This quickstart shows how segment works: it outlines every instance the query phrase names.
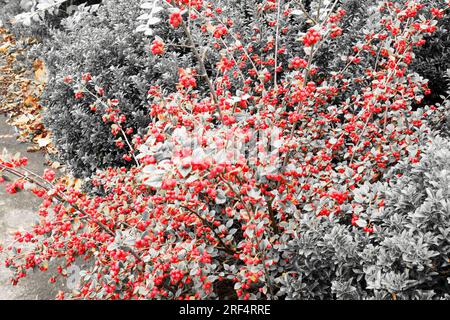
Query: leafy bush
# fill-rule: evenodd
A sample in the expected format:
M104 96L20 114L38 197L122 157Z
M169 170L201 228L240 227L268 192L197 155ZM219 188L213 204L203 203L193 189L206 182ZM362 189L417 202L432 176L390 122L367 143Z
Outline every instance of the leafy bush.
M445 94L447 89L446 71L450 68L450 60L447 58L450 54L450 17L446 17L439 22L437 32L432 36L426 38L427 42L417 53L417 58L413 66L414 70L429 80L429 86L431 90L431 95L424 101L430 104L441 103L443 102L442 98Z
M126 151L118 151L114 146L116 139L110 133L110 128L93 115L87 108L95 99L91 97L84 99L75 99L74 92L68 90L63 78L68 75L78 79L87 72L93 75L97 86L103 87L108 97L120 100L120 111L128 118L125 125L135 132L145 127L148 122L144 116L146 109L145 93L150 84L160 85L169 92L174 92L177 81L179 68L188 68L195 64L196 59L189 48L189 41L181 28L173 28L169 22L171 13L166 10L156 13L154 19L166 22L153 24L151 32L164 39L167 53L158 60L148 56L144 43L133 31L140 23L135 23L136 17L145 24L149 10L140 9L137 3L116 3L106 1L99 14L93 16L82 12L65 20L66 29L55 33L46 47L39 51L39 55L45 56L51 77L46 97L48 108L46 116L48 127L55 132L55 138L63 161L69 164L75 176L89 176L97 169L112 165L116 166L127 165L123 157ZM363 3L359 1L348 1L342 7L349 12L341 18L342 27L347 28L347 32L341 33L342 28L335 24L333 32L339 35L340 41L328 41L318 51L311 66L314 74L310 75L312 80L320 82L330 77L333 70L346 68L358 78L363 78L365 69L342 58L351 55L358 41L363 41L363 33L357 31L363 28L371 28L379 17L376 13L377 1L368 0ZM250 49L256 64L250 65L247 59L245 68L252 72L255 65L260 71L260 77L270 76L275 62L281 66L289 66L292 57L304 55L303 50L297 45L299 35L306 31L312 25L303 11L297 12L280 21L279 32L283 38L283 44L278 46L285 54L273 55L267 50L274 44L272 38L267 46L254 42ZM266 26L258 16L262 14L264 19L274 19L274 13L263 10L266 4L248 0L240 2L226 1L216 3L223 16L233 17L231 28L236 34L236 39L251 39L270 32L273 27ZM213 48L208 48L212 37L201 28L192 28L192 37L204 59L205 73L211 78L220 77L215 64L223 58L223 51L214 49L224 40L217 38ZM227 77L227 84L232 90L249 89L245 84L245 76L234 67L232 77ZM195 76L198 90L204 93L210 91L208 81L203 77ZM377 56L369 55L358 64L373 65ZM341 101L351 97L351 90L335 98ZM112 28L107 33L105 29L117 22L123 24L121 28ZM218 16L211 20L222 25L227 23ZM313 1L310 5L310 14L316 11L317 4ZM234 65L237 59L228 57L225 61ZM283 69L274 76L283 77L287 69ZM286 8L291 11L296 6L290 4ZM151 8L154 1L150 1L147 7ZM122 16L121 12L129 12Z
M146 101L147 82L157 75L152 70L153 61L145 48L145 44L141 36L134 33L134 21L139 13L139 7L136 2L122 1L106 1L94 15L87 12L77 14L62 21L65 29L53 31L52 37L35 53L44 57L49 74L49 81L42 101L47 108L44 117L45 124L52 131L55 143L58 148L61 159L68 164L76 176L89 176L98 168L103 168L113 165L124 165L128 162L122 158L127 152L116 147L116 140L109 125L102 122L102 115L94 111L95 97L86 96L82 99L76 96L76 88L71 88L69 79L79 81L83 75L94 78L96 86L92 85L91 91L101 90L112 99L119 99L121 112L126 118L126 126L136 132L148 124Z
M419 299L450 299L449 255L450 249L450 165L448 161L450 154L450 141L437 136L426 142L426 146L420 162L413 164L406 159L393 168L385 178L387 182L363 185L354 191L354 204L352 210L363 221L368 221L375 232L369 234L359 231L357 226L348 226L343 224L336 218L324 218L305 215L300 218L298 239L292 240L284 254L292 264L285 277L280 278L283 287L279 294L285 294L290 299Z
M111 122L105 122L103 116L105 111L101 107L97 97L91 94L77 95L85 89L96 94L100 91L103 100L120 101L119 105L113 106L125 120L121 124L127 132L138 133L145 129L151 119L147 116L148 108L146 97L150 85L160 85L169 92L174 91L178 80L178 68L192 64L192 53L184 48L175 47L172 54L160 59L152 55L146 41L141 34L135 32L141 10L138 2L108 0L103 2L98 11L80 10L63 20L61 29L53 30L50 37L33 53L37 56L44 57L49 74L49 82L42 98L43 102L47 109L44 115L45 124L51 130L62 161L68 165L74 175L88 177L98 169L103 169L110 166L129 166L129 147L117 148L127 139L131 140L132 134L118 138L111 133ZM161 36L177 38L179 33L167 25L158 27L158 31ZM71 86L80 82L85 77L93 78L86 83L87 87Z
M59 147L61 159L69 165L76 176L89 176L97 169L112 165L119 166L128 164L122 157L127 153L114 148L116 140L110 133L109 127L87 109L94 100L90 98L82 100L76 99L62 79L69 75L78 80L82 73L92 73L99 87L104 87L107 97L121 100L120 108L127 119L126 125L136 131L145 127L148 122L143 115L146 111L145 93L150 84L161 85L170 92L174 92L179 68L186 68L196 62L181 28L172 28L169 22L170 11L157 12L154 19L166 21L165 23L152 22L153 33L166 40L168 53L158 60L148 57L144 41L132 31L142 23L146 24L149 10L140 9L139 3L129 3L105 1L98 14L85 10L74 11L73 15L63 20L61 29L61 14L51 19L59 21L51 24L58 27L58 31L50 31L51 36L37 54L45 57L50 71L50 81L46 96L48 111L46 115L47 126L55 132L55 142ZM376 25L378 1L371 0L359 1L354 0L343 3L342 9L347 11L333 32L347 31L339 35L340 41L326 42L315 55L312 67L314 74L310 78L319 82L329 77L333 71L345 67L357 77L364 77L364 68L354 64L347 65L347 56L352 57L355 45L365 37L359 30ZM269 46L253 43L251 47L251 55L262 61L255 63L262 71L266 70L266 76L271 73L275 56L279 65L287 66L294 55L300 56L304 54L302 48L293 44L297 43L299 38L314 22L307 19L316 12L318 2L306 1L301 11L295 4L288 4L285 9L295 12L280 20L279 31L284 40L284 45L278 48L287 53L272 56L268 50L274 41L269 41ZM445 27L448 17L439 22L435 35L427 35L425 46L416 51L417 58L412 68L431 81L431 94L425 97L426 102L438 102L443 92L442 80L446 64L444 50L447 50ZM270 32L271 26L264 25L258 17L262 14L264 19L273 18L275 13L262 9L269 4L252 0L240 1L216 1L223 16L233 17L231 28L238 38L251 39ZM207 49L212 36L197 27L191 30L193 39L202 51L206 72L211 79L221 75L216 72L215 64L224 53L213 48ZM234 68L233 75L226 80L234 90L244 87L245 78ZM208 82L202 77L197 77L197 89L208 92ZM359 64L371 65L377 59L376 55L368 55ZM351 96L351 90L345 94L334 98L344 100ZM427 9L438 7L438 2L427 3ZM225 19L215 17L215 23L227 24ZM282 69L276 76L283 77L286 69ZM63 13L70 1L63 1ZM142 7L152 8L154 1L148 1L148 5ZM87 4L98 3L89 0ZM75 1L76 5L85 1ZM121 23L121 28L113 26Z
M446 16L438 22L436 31L432 34L426 36L424 44L415 51L415 58L413 63L410 68L419 74L429 81L430 94L426 96L422 103L415 105L418 107L428 104L443 103L442 97L445 93L447 88L445 78L446 70L450 68L450 61L446 58L450 53L450 34L449 30L450 22L450 18ZM342 27L346 32L340 37L340 41L332 46L328 46L322 49L317 58L317 64L322 72L327 72L331 71L342 62L341 57L349 54L347 50L355 44L359 37L363 37L359 30L379 17L375 12L379 1L368 0L360 1L352 1L343 2L343 8L347 11L347 15L343 18ZM427 9L436 9L433 14L442 15L437 9L441 6L442 1L436 0L426 2ZM401 3L405 1L398 0L393 2ZM358 73L358 69L352 69Z
M17 36L31 36L38 39L44 39L48 37L51 29L60 26L61 19L76 11L85 8L80 4L98 4L102 0L2 0L0 3L1 10L0 17L0 22Z
M70 139L60 141L62 150L73 150L73 159L81 156L75 152L84 145L71 149L66 147L87 137L82 130L72 137L65 130L90 129L94 140L98 132L92 123L112 135L98 140L122 147L129 168L106 168L91 178L97 194L87 194L68 186L49 170L39 179L23 170L24 159L3 157L0 166L4 172L19 178L5 186L10 194L26 188L43 198L39 223L29 232L17 232L6 263L14 272L14 283L24 277L29 269L45 269L49 260L64 258L61 275L80 257L93 262L82 270L80 287L69 296L97 299L153 298L158 299L227 298L255 299L292 298L384 298L388 293L398 298L411 298L419 294L430 294L417 281L431 280L437 297L445 297L446 286L429 269L442 269L440 257L445 255L447 243L439 237L441 231L412 217L403 230L397 230L389 218L400 215L377 209L393 204L387 194L382 198L381 180L398 163L419 163L424 153L423 138L431 135L430 124L441 115L442 109L433 107L413 108L428 91L426 80L410 70L415 50L423 44L423 37L436 31L437 18L420 2L382 2L373 14L375 18L363 26L339 64L324 73L316 63L320 49L336 46L345 30L340 26L346 14L337 1L314 1L310 3L312 19L290 2L259 1L239 15L237 6L227 6L220 0L215 5L201 1L176 0L159 2L145 1L143 19L149 23L152 59L161 71L161 77L151 81L147 99L148 109L143 119L148 125L140 132L128 122L126 95L112 89L108 90L98 78L105 75L80 64L66 81L70 96L61 88L52 89L53 117L61 115L67 119L53 128ZM408 233L415 248L403 247L402 232ZM86 140L91 155L99 147ZM90 127L80 122L71 127L74 118L91 123ZM366 269L350 268L361 260ZM167 77L174 64L176 78ZM387 215L385 220L377 220L377 212ZM387 271L385 265L392 260L396 264ZM104 93L119 96L118 100L109 99ZM379 195L367 198L380 187Z
M21 5L21 1L11 0L2 0L0 3L0 24L3 28L7 28L9 32L16 35L29 36L33 35L37 37L42 36L46 36L48 29L41 26L35 25L26 27L21 24L17 24L13 23L13 17L23 12L23 8Z
M431 125L434 130L439 131L442 136L449 137L450 135L450 69L448 69L444 75L442 80L446 84L446 88L447 88L446 92L439 96L439 99L444 101L441 103L437 103L435 106L441 110L440 115L431 122Z

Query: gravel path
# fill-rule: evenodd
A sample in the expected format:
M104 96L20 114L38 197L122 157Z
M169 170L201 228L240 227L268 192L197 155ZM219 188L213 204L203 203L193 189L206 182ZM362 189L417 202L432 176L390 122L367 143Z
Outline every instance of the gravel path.
M36 212L39 204L39 199L31 194L26 192L21 192L14 195L6 194L3 186L0 186L0 242L6 241L13 231L23 228L28 228L32 226L37 216ZM54 272L54 268L49 268L50 271L44 272L38 271L29 275L25 278L21 280L17 286L12 286L9 281L10 277L10 271L4 267L4 262L1 260L0 269L0 300L31 299L53 299L62 285L60 282L56 285L47 282ZM0 116L0 153L5 149L10 153L14 154L18 152L29 158L29 164L28 168L35 172L40 173L44 172L44 165L45 161L43 152L28 153L27 151L28 144L17 142L14 128L6 124L6 116Z
M24 107L24 98L29 95L34 94L37 89L35 82L36 76L33 63L28 61L23 53L27 48L27 42L14 42L5 30L0 30L0 46L2 50L0 56L0 103L2 107L0 111L0 154L5 148L10 155L18 153L28 158L28 169L41 175L45 168L45 157L43 152L27 152L28 147L37 146L27 143L22 143L17 140L18 135L13 127L6 123L7 118L4 111L11 107L16 113L16 117L21 114L35 117L39 115L39 109L36 104L32 104L28 108ZM4 265L3 256L0 254L0 300L35 299L53 299L60 290L64 290L64 283L60 280L55 284L49 283L49 278L56 274L56 263L50 264L47 272L38 271L34 272L27 271L28 275L15 286L10 284L11 272ZM14 195L6 194L4 186L0 185L0 242L5 248L11 239L11 235L16 231L31 228L37 219L37 211L41 200L27 192L20 192ZM31 82L27 90L23 90L22 86ZM32 123L28 125L35 125L38 123Z

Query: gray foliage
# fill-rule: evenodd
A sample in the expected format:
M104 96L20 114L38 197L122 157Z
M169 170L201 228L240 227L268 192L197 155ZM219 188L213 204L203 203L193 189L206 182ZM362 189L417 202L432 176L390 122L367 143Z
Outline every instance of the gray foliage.
M450 226L450 141L438 136L430 139L426 145L422 160L415 165L406 160L394 167L382 182L362 187L367 197L376 196L385 200L385 207L378 208L365 204L361 216L373 224L375 231L371 234L366 233L335 218L325 218L303 215L299 222L298 238L282 249L284 257L292 261L289 272L279 279L281 289L279 294L290 299L448 299L450 292L449 280Z

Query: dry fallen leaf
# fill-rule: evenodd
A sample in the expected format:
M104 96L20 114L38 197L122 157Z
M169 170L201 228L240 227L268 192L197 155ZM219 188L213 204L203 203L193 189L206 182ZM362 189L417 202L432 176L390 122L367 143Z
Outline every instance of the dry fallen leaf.
M0 53L6 53L8 49L11 45L12 44L8 42L6 43L1 46L0 47Z
M27 149L27 152L37 152L41 150L41 149L42 148L37 145L31 145L33 146L29 146Z
M61 163L57 161L56 161L52 163L51 166L52 169L59 169L61 167Z
M49 153L57 153L42 122L40 98L48 78L45 63L38 59L32 62L33 67L29 68L27 63L15 59L19 56L26 56L27 48L15 47L16 43L11 35L7 33L4 29L0 28L0 54L5 63L0 66L0 96L2 96L2 100L0 104L0 113L7 113L9 116L8 124L15 126L19 134L18 141L37 143L36 147L30 147L29 151L36 151L42 149ZM23 38L21 43L31 44L35 41L31 38Z
M46 83L47 81L47 74L44 62L41 60L36 60L33 66L35 70L35 75L34 73L35 78L35 82L36 81L38 85L42 85Z
M47 138L42 138L37 140L39 147L41 147L42 148L48 146L52 142L50 138L46 137Z

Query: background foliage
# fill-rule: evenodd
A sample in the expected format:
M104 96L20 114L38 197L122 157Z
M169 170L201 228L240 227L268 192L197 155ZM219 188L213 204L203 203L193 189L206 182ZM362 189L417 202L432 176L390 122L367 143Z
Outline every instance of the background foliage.
M29 186L29 176L19 174L25 160L16 158L0 159L0 165L20 178L5 186L10 194L27 188L43 199L39 223L29 232L17 232L15 241L35 244L32 251L19 256L15 250L6 263L15 271L15 283L30 269L46 270L44 262L64 256L66 269L80 256L95 262L83 272L81 288L73 293L75 297L125 299L131 298L356 299L449 299L450 166L446 160L450 157L446 61L434 53L448 50L447 18L436 21L436 7L444 2L391 1L380 7L379 1L308 1L280 2L257 0L217 0L212 4L199 1L104 1L96 10L85 7L63 18L49 11L56 23L41 16L47 33L33 54L44 57L49 74L44 100L46 125L52 132L59 155L76 176L91 177L97 195L68 188L49 171L40 182ZM218 151L235 136L242 145L250 141L255 129L275 135L270 151L254 162L244 157L230 162L227 153ZM428 96L428 77L434 96Z
M448 253L450 249L450 166L447 160L450 155L450 141L438 136L423 140L425 150L420 163L412 164L406 160L395 166L385 177L385 182L364 185L355 191L355 201L361 205L361 216L365 219L372 221L376 228L373 234L365 234L354 227L342 225L334 219L304 215L300 221L299 238L290 243L284 254L292 263L289 271L279 280L283 286L280 293L286 294L288 299L450 299L448 278L449 266ZM382 208L372 205L378 199L383 199L385 204Z

